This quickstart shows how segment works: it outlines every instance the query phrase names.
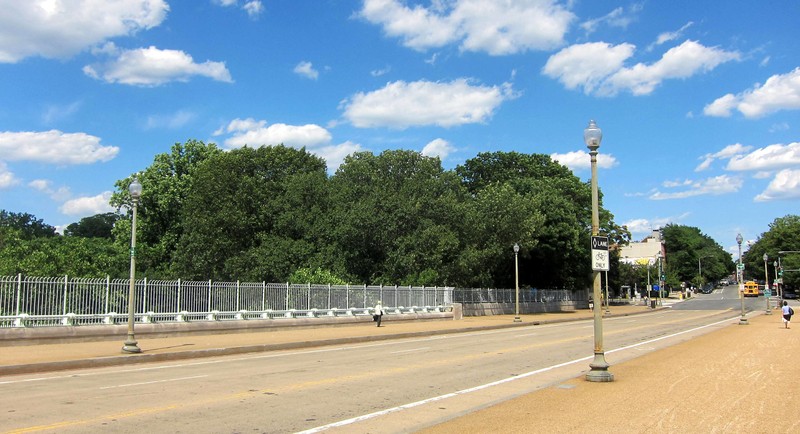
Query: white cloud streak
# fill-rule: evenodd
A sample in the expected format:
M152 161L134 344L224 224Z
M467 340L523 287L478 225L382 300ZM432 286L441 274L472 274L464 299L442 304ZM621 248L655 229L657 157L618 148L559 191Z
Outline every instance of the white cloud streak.
M368 93L357 93L343 103L345 118L355 126L362 128L385 127L402 129L414 126L435 125L445 127L484 122L491 117L501 103L516 96L508 83L500 86L474 86L466 79L458 79L448 83L424 81L410 82L398 81L387 84L384 88Z
M800 66L786 74L772 76L762 85L757 83L753 88L737 94L727 94L715 100L704 108L704 115L718 117L728 117L732 114L733 110L737 110L747 118L759 118L783 110L795 110L800 109Z
M612 45L600 42L574 45L563 49L549 58L542 72L545 75L558 80L570 89L581 87L586 94L594 94L600 96L614 96L622 91L627 91L636 96L651 94L663 81L670 79L685 79L697 74L707 72L726 62L740 59L741 55L737 52L726 51L715 47L707 47L694 41L688 40L682 44L669 50L657 61L651 64L639 63L631 67L623 67L624 62L634 54L635 46L628 44Z
M191 56L179 50L164 50L151 46L147 48L119 51L114 59L107 62L90 65L86 65L83 69L84 73L93 78L111 83L150 87L157 86L173 81L187 82L194 76L203 76L215 80L229 83L233 81L228 70L223 62L208 61L196 64Z
M61 205L59 209L63 214L78 217L84 217L109 212L116 211L109 203L112 193L111 191L107 191L98 195L89 197L80 197L68 200Z
M705 195L719 195L733 193L739 191L743 184L743 180L739 177L733 177L726 175L713 177L688 183L679 183L674 186L688 187L682 191L663 193L665 192L657 191L648 196L652 200L681 199L691 197Z
M56 130L41 132L0 132L0 154L5 161L31 161L65 165L88 164L108 161L114 158L119 151L118 147L100 145L100 138L83 133L66 133Z
M381 25L388 36L401 38L405 46L421 51L457 43L462 51L486 52L491 55L504 55L533 50L548 50L563 45L563 38L576 16L555 0L518 0L513 2L497 0L476 0L434 1L430 8L419 5L409 7L397 0L365 0L359 16L374 24Z
M163 0L128 0L126 1L3 1L3 12L0 16L0 63L15 63L25 58L36 56L65 59L111 38L131 35L141 30L155 27L161 24L169 11L169 5Z
M576 171L589 170L591 167L591 158L588 152L584 151L574 151L563 154L555 153L550 155L550 158L569 168L574 172ZM597 159L597 164L598 168L608 169L617 165L617 160L612 154L599 153Z

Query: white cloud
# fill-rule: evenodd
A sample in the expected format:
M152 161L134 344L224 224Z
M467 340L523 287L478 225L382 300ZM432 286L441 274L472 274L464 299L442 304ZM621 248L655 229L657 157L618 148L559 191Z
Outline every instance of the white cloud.
M113 212L116 210L109 203L112 193L111 191L106 191L96 196L88 197L81 197L68 200L58 208L64 214L77 217L85 217L108 212Z
M677 223L686 219L689 215L689 213L685 213L679 216L666 217L651 219L640 218L638 219L633 219L622 223L622 225L627 227L632 234L634 239L639 239L636 235L645 236L649 236L655 228L656 229L661 228L671 223Z
M680 183L678 186L688 187L685 190L676 192L666 193L658 191L653 193L648 197L652 200L679 199L696 196L705 195L719 195L737 192L743 184L742 178L737 177L733 177L726 175L719 176L691 182L692 183Z
M694 24L691 20L677 31L669 32L665 32L658 35L657 40L647 49L651 51L654 47L679 38L683 35L684 31L690 27Z
M439 138L437 138L426 144L421 152L422 155L432 157L439 157L442 161L449 155L456 150L454 146L446 140Z
M203 63L195 63L191 56L179 50L164 50L151 46L147 48L120 51L113 60L102 64L88 65L83 68L84 73L93 78L103 80L110 83L117 83L140 86L157 86L173 81L187 82L193 76L203 76L224 82L233 82L230 73L223 62L217 62L207 61Z
M774 170L783 168L796 167L800 166L800 142L794 142L786 145L780 144L775 144L757 149L746 155L736 155L731 158L726 168L727 170L736 171Z
M613 96L622 91L628 91L637 96L651 94L664 80L687 78L699 73L708 72L723 63L740 59L740 54L702 45L694 41L688 41L667 51L659 61L649 65L640 62L632 67L622 67L624 61L631 57L636 47L630 44L622 44L615 46L602 42L582 44L570 46L551 56L543 69L543 74L559 80L570 90L582 86L585 93L603 96Z
M376 70L372 70L370 73L373 77L379 77L384 75L391 71L391 67L388 66L384 68Z
M587 170L591 169L591 158L588 152L584 151L574 151L563 154L555 153L550 155L551 159L571 169L573 172L583 170ZM597 164L598 168L608 169L617 165L617 159L610 154L599 153L597 157Z
M317 70L314 69L312 63L307 61L303 61L297 64L293 71L297 74L313 80L317 79L319 74Z
M233 136L225 140L224 144L229 148L235 148L247 145L252 147L276 145L281 144L297 148L321 146L329 143L331 139L330 133L324 128L314 124L309 124L297 126L278 123L267 126L266 121L256 121L251 118L243 119L236 119L231 121L225 130L230 133L234 132ZM222 128L214 134L221 133Z
M347 156L364 149L358 144L348 141L338 145L331 145L310 149L308 151L326 160L327 166L329 172L335 172Z
M264 10L263 3L259 0L250 0L244 2L240 8L247 13L249 17L254 19L258 17ZM240 5L238 0L213 0L213 4L214 3L220 6L227 7L231 7Z
M728 117L735 108L747 118L757 118L783 110L793 110L800 109L800 66L787 74L771 76L763 85L757 84L752 88L736 95L726 94L706 106L704 112L707 116Z
M763 202L777 200L789 200L800 199L800 170L784 169L779 172L764 191L753 199L758 202Z
M563 49L549 58L542 71L544 75L557 79L569 89L574 89L581 86L586 94L591 93L612 74L622 69L625 60L632 56L636 46L627 43L614 46L601 42L571 45Z
M18 184L20 182L11 171L9 171L5 162L0 161L0 190L8 188Z
M28 186L47 195L52 199L60 202L71 197L71 193L69 188L64 186L57 188L53 188L51 181L43 179L37 179L28 183Z
M600 89L601 94L614 95L621 90L627 90L636 95L646 95L651 93L663 80L687 78L699 73L707 72L726 62L740 59L741 55L737 52L729 52L713 47L706 47L694 41L689 40L679 46L672 48L665 53L660 60L650 65L640 63L630 68L622 68L607 79L604 88Z
M627 12L621 7L617 7L609 13L602 17L589 20L580 24L580 27L587 32L587 34L593 33L601 25L606 24L612 27L616 27L626 29L630 24L638 19L638 14L644 7L640 4L635 4L630 6Z
M170 6L163 0L128 0L119 1L3 1L3 12L0 16L0 63L14 63L27 57L38 56L49 58L67 58L110 38L131 35L140 30L159 26L166 16Z
M6 161L33 161L57 164L89 164L101 161L108 161L114 158L120 150L116 147L100 145L100 138L82 133L66 133L56 130L52 130L44 132L0 132L0 153Z
M66 105L48 105L42 115L42 120L46 125L69 117L77 112L81 108L82 104L80 100Z
M174 113L166 115L151 115L147 117L145 129L161 128L176 129L184 126L195 119L197 114L184 110L180 110Z
M436 125L444 127L483 122L490 118L499 105L504 101L516 97L509 84L498 86L474 86L466 79L458 79L448 83L424 81L410 82L398 81L387 84L384 88L368 93L360 92L343 102L345 112L344 116L356 127L366 128L375 127L405 128L413 126Z
M418 5L411 8L396 0L365 0L359 15L371 23L381 25L388 36L401 37L405 46L421 51L459 42L462 51L484 52L494 55L512 54L529 50L547 50L563 45L563 38L575 18L574 14L554 0L518 0L513 2L498 0L474 0L436 1L428 8Z
M728 159L745 153L752 149L752 146L747 146L737 143L738 144L728 145L720 151L712 154L710 153L702 156L703 162L695 168L695 172L703 171L709 168L716 159Z
M253 1L248 1L241 7L247 13L250 18L257 18L264 10L262 2L258 0L251 0Z

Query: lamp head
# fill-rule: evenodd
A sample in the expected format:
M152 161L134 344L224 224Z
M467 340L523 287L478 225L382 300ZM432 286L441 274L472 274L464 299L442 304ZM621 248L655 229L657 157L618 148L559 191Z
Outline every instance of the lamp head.
M517 252L518 253L520 248L518 244L516 242L513 247L513 249L516 255Z
M591 151L595 151L599 148L602 138L602 133L601 129L597 126L594 120L590 120L588 125L584 132L584 139L587 146Z
M138 180L135 176L129 187L129 192L133 200L136 201L141 197L142 191L142 185Z
M767 253L764 253L763 258L763 259L765 262L768 261L769 258Z
M736 237L737 244L741 245L743 238L739 232Z

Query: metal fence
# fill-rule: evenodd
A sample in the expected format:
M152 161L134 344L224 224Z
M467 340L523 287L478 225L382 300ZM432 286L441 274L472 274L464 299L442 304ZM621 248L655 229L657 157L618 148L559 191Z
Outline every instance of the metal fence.
M459 303L465 304L480 303L516 303L516 289L472 288L455 288L453 291L453 301ZM552 289L520 288L519 293L519 303L573 302L580 302L587 301L587 291L575 291L563 289Z
M183 321L203 319L231 319L293 317L297 315L317 315L318 311L328 311L322 314L368 314L367 310L380 302L385 308L393 308L400 312L405 308L449 306L455 303L514 303L516 295L515 289L501 289L395 286L297 284L287 283L190 281L176 280L149 280L145 278L135 281L135 312L137 322L160 321ZM130 281L126 279L51 277L0 276L0 327L122 323L127 318ZM520 291L520 302L585 301L585 293L566 290L545 290L527 289Z
M252 282L183 281L147 280L135 280L137 321L142 317L203 317L209 314L253 312L270 313L262 317L282 316L284 312L293 311L363 309L373 307L380 301L383 306L405 307L416 306L439 306L452 304L452 287L416 287L352 285L328 285ZM38 325L55 325L66 322L67 317L80 317L82 323L107 323L123 319L128 310L129 280L104 278L36 277L18 275L14 276L0 276L0 327L20 326L20 320L35 317L50 317L53 324L44 324L40 320Z

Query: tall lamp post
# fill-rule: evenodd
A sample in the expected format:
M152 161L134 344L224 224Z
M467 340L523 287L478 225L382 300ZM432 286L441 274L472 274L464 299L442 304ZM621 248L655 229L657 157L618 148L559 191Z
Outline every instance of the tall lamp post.
M590 370L586 375L586 380L594 382L613 382L613 374L608 371L609 365L605 360L603 346L603 334L601 312L601 305L597 302L602 300L601 289L601 276L599 270L593 270L593 289L594 339L594 358L590 366ZM597 172L597 156L602 138L602 131L597 126L594 120L590 120L589 124L584 131L584 140L590 152L591 164L592 223L592 236L597 236L599 232L599 214Z
M740 233L736 235L736 239L738 246L738 250L739 256L738 260L737 273L739 291L739 295L741 303L741 315L738 325L749 325L748 321L745 315L745 310L743 288L743 279L742 258L741 247L743 239Z
M130 278L128 308L128 317L127 338L122 349L124 353L140 353L141 351L135 338L134 332L135 314L135 258L136 236L136 227L137 205L142 192L142 185L135 176L129 187L129 192L131 196L133 204L132 211L132 229L130 255Z
M772 315L772 311L769 308L769 298L772 294L769 289L769 274L767 271L767 261L769 260L769 256L765 253L764 254L764 296L767 300L767 309L764 313L767 315Z
M780 285L778 282L778 261L773 261L773 265L775 276L774 282L776 290L776 295L777 295L779 299L779 304L781 296L780 291Z
M515 256L515 286L516 290L515 295L516 299L515 304L515 315L514 322L521 322L519 311L519 290L518 267L518 253L520 248L518 244L514 243L513 249Z

